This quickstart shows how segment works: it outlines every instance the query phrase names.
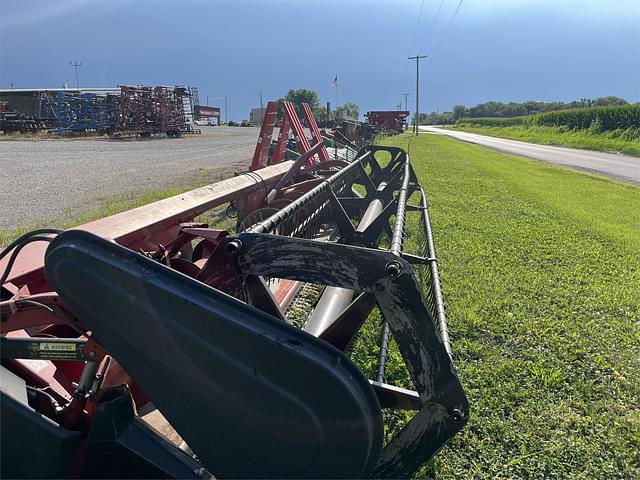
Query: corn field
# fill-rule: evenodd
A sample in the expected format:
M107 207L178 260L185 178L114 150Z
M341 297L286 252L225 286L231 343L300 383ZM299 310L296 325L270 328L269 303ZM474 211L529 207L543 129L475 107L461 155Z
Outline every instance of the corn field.
M603 132L621 129L640 129L640 104L633 105L600 107L573 109L553 111L527 116L504 118L467 118L458 120L457 125L488 126L503 127L516 125L562 127L572 130L592 129Z
M592 108L567 110L547 112L530 117L526 117L523 123L531 125L542 126L562 126L577 130L592 128L594 125L599 124L598 130L605 131L632 128L636 129L640 128L640 105L628 105L626 106L596 107Z
M457 121L456 125L466 126L501 127L506 127L510 126L523 125L524 121L527 117L525 116L518 116L514 117L485 117L467 118L463 118Z

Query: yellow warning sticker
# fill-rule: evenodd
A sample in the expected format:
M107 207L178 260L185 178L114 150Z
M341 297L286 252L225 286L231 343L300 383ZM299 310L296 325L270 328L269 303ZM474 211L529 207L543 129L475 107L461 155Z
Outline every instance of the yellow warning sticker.
M40 351L57 352L75 352L76 348L76 344L74 343L42 342L38 345L40 345Z

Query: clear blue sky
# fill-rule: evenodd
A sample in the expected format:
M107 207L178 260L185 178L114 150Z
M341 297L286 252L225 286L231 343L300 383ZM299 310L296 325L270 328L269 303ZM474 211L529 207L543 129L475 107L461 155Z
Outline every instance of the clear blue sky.
M316 89L323 102L335 103L335 92L330 83L338 75L338 103L352 101L360 105L361 112L376 109L395 109L404 92L415 92L415 66L406 57L418 53L432 56L421 64L421 111L448 110L455 104L472 105L484 101L567 100L613 95L635 102L640 100L640 0L464 0L444 40L440 43L460 0L300 0L296 1L86 0L68 1L0 0L0 87L56 87L75 84L75 74L69 60L80 60L80 86L114 86L120 84L185 84L199 86L201 103L209 96L211 105L222 105L221 96L229 97L229 120L248 118L249 108L259 106L258 93L261 89L266 100L281 97L291 88ZM409 110L413 110L413 94L409 99Z

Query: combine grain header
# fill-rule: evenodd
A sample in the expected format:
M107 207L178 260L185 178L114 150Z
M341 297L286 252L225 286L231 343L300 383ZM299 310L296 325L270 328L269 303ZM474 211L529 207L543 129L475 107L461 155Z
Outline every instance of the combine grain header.
M251 172L65 231L41 229L22 236L0 253L2 380L2 476L173 478L303 478L410 477L468 421L468 404L454 368L425 193L417 179L407 153L397 147L364 146L352 162L329 158L311 119L312 138L299 138L299 157L286 162L277 151L259 143ZM381 333L378 366L371 379L350 359L351 346L368 323L376 321ZM413 386L412 390L385 383L387 355L391 339L396 343ZM224 231L199 222L197 216L214 209L237 213L236 232ZM385 439L383 413L396 410L416 412L394 436ZM147 416L158 410L180 438L171 442ZM295 124L295 109L285 104L286 113Z

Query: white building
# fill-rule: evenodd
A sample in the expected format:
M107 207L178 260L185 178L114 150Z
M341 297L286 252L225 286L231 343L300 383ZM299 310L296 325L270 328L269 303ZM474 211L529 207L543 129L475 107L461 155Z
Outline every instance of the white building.
M249 121L252 123L257 124L261 124L263 120L265 114L266 108L252 108L250 114Z

